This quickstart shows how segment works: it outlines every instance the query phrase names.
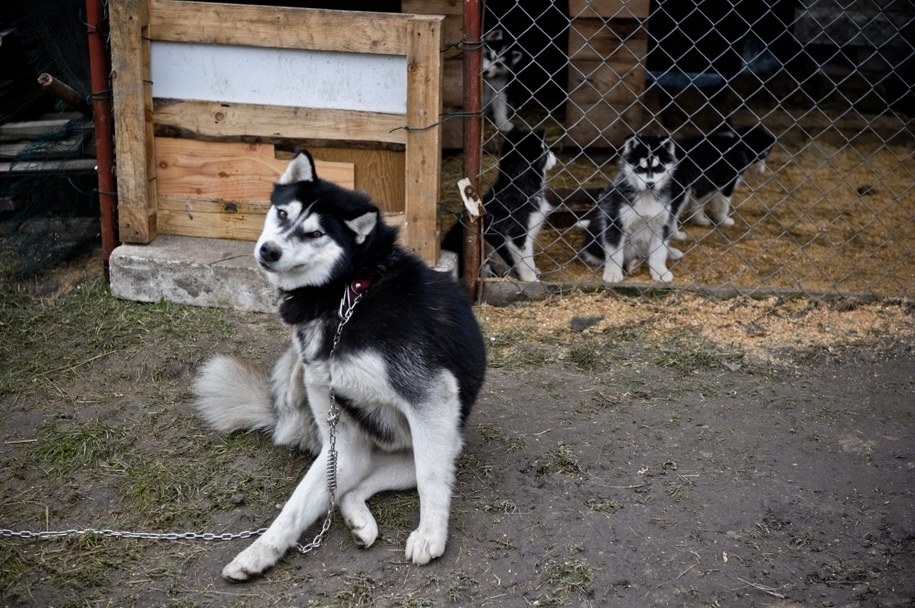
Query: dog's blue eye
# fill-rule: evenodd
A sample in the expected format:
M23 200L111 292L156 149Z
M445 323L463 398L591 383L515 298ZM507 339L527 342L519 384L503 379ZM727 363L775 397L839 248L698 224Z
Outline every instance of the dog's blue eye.
M287 211L282 209L281 209L277 211L277 217L278 217L280 221L284 221L287 219L288 215Z
M320 231L316 230L308 234L309 237L312 238L316 239L321 237L324 236L324 233Z

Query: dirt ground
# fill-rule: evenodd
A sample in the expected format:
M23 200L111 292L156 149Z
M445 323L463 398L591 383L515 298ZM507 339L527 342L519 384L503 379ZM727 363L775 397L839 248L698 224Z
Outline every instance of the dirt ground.
M0 538L0 606L476 606L915 607L915 314L910 302L739 298L712 300L680 293L654 299L591 292L501 308L476 308L489 346L489 377L469 422L453 500L450 541L444 556L427 567L414 567L403 558L404 541L417 522L418 500L413 492L377 496L371 503L381 534L371 549L356 548L339 518L321 548L308 555L290 553L260 580L240 585L223 582L218 572L249 541L141 540L92 535L57 539ZM115 301L106 292L97 255L21 283L3 271L0 323L0 528L21 531L91 529L235 533L267 526L308 465L308 458L253 435L219 437L193 416L187 384L201 363L215 352L236 353L268 366L284 346L285 332L271 315Z

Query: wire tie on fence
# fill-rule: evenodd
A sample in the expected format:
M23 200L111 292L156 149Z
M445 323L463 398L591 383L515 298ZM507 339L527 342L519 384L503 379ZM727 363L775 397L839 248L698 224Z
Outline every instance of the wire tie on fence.
M443 117L438 121L426 126L420 127L412 127L408 125L399 126L390 130L389 133L399 130L403 130L409 132L428 130L445 123L453 119L482 115L482 112L462 112L450 112L439 116Z

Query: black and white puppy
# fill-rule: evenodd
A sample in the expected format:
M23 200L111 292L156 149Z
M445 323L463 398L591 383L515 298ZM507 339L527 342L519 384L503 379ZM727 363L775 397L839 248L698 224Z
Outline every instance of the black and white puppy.
M513 48L513 41L502 29L496 28L486 33L483 38L482 70L483 90L483 105L484 115L489 118L500 131L507 132L514 126L510 119L513 109L509 97L510 84L514 76L514 71L520 63L524 56L521 51Z
M706 226L715 223L725 226L733 226L734 220L730 217L732 194L744 175L752 166L757 166L762 173L765 169L765 161L776 139L762 126L756 125L718 131L709 135L695 135L682 138L677 141L679 163L674 177L687 192L690 200L683 205L683 220ZM704 209L707 203L709 207L707 215Z
M677 163L674 141L668 137L648 134L636 134L626 140L621 150L617 174L592 210L577 224L586 230L586 238L578 255L586 262L603 266L603 282L618 283L642 261L647 261L652 279L659 282L671 282L673 277L666 264L668 256L675 259L683 254L667 246L675 224L677 208L683 199L683 192L673 177Z

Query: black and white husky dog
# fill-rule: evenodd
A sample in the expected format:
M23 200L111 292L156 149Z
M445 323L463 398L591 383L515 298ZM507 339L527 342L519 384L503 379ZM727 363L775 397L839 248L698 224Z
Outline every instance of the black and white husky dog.
M483 198L483 206L486 213L483 217L484 239L511 268L520 280L531 282L539 280L540 274L534 261L534 246L547 217L554 207L545 197L546 174L556 165L557 159L545 142L543 131L528 132L515 127L504 135L497 180Z
M668 242L674 228L678 206L683 202L683 192L673 177L677 164L675 144L671 138L646 134L636 134L626 140L621 150L617 174L594 207L578 225L586 230L586 239L578 255L586 262L603 266L603 282L617 283L641 261L647 260L652 279L659 282L670 282L674 278L666 265L668 257L676 259L683 255L678 250L668 247Z
M732 195L744 174L753 166L764 172L766 159L776 140L763 126L755 125L717 131L709 135L688 136L677 141L679 163L674 177L688 191L689 201L682 210L684 220L707 226L715 223L726 226L734 225L734 220L730 216ZM708 214L704 211L707 202L709 206Z
M507 132L513 127L510 117L512 109L508 96L511 81L514 75L514 70L522 60L523 54L520 50L512 49L512 40L503 30L497 28L486 33L483 38L482 74L483 86L483 105L484 115L491 119L495 125L500 131Z
M364 193L350 191L317 177L311 155L300 152L276 183L262 234L254 249L257 261L279 293L278 314L292 330L292 345L279 359L270 375L230 356L217 356L205 365L195 381L196 405L203 418L215 429L226 432L260 430L270 433L275 443L312 451L317 457L269 529L222 570L224 578L241 582L270 569L327 510L331 502L326 476L331 442L328 414L335 399L340 413L334 438L337 452L336 504L358 543L368 548L376 539L379 530L365 500L379 492L417 487L420 499L419 525L406 542L406 559L424 565L445 551L455 462L462 447L462 428L485 378L485 347L467 295L450 275L434 271L396 243L397 231L381 222L379 210Z

